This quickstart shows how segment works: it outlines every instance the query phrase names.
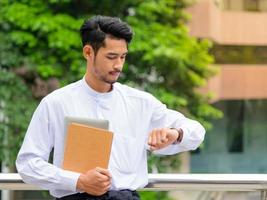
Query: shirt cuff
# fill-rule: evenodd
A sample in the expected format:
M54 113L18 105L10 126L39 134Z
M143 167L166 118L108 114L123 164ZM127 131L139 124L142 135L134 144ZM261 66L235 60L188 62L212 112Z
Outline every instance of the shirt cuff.
M79 173L66 170L61 170L61 175L61 179L60 183L64 186L64 189L69 190L73 192L77 192L77 187L76 189L78 179L81 174Z
M185 127L180 127L178 128L182 129L183 133L183 137L180 143L177 143L177 145L182 146L187 146L189 139L190 135L189 137L189 130Z

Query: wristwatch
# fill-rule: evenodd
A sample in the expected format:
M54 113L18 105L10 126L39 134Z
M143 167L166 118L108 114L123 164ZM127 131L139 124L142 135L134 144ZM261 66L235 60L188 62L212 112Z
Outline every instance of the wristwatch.
M179 134L177 140L172 143L173 144L177 144L181 142L183 138L183 130L180 128L176 129L178 128L172 128L170 129L175 129L178 133Z

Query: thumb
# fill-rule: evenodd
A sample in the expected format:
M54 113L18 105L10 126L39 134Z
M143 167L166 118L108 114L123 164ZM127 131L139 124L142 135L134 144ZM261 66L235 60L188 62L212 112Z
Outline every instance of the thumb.
M97 167L95 170L101 174L104 175L108 176L110 179L112 177L109 171L108 170L103 168Z

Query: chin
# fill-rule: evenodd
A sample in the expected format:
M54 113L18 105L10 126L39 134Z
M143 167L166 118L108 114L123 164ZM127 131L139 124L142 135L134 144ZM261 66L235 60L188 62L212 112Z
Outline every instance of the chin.
M118 79L118 77L112 77L114 78L108 77L110 78L106 77L102 77L102 81L106 82L104 83L112 84L116 83Z
M105 82L109 84L113 84L117 82L117 80L105 80Z

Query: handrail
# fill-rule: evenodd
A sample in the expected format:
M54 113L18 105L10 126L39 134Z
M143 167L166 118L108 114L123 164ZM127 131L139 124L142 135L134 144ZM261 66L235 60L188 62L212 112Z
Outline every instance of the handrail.
M146 190L161 190L165 191L174 190L186 190L209 191L267 191L267 175L263 174L149 174L149 183L145 189Z
M149 174L149 184L142 190L159 191L182 190L212 191L267 191L267 174ZM38 187L33 185L27 184L23 182L19 174L13 173L0 173L0 190L43 190Z

